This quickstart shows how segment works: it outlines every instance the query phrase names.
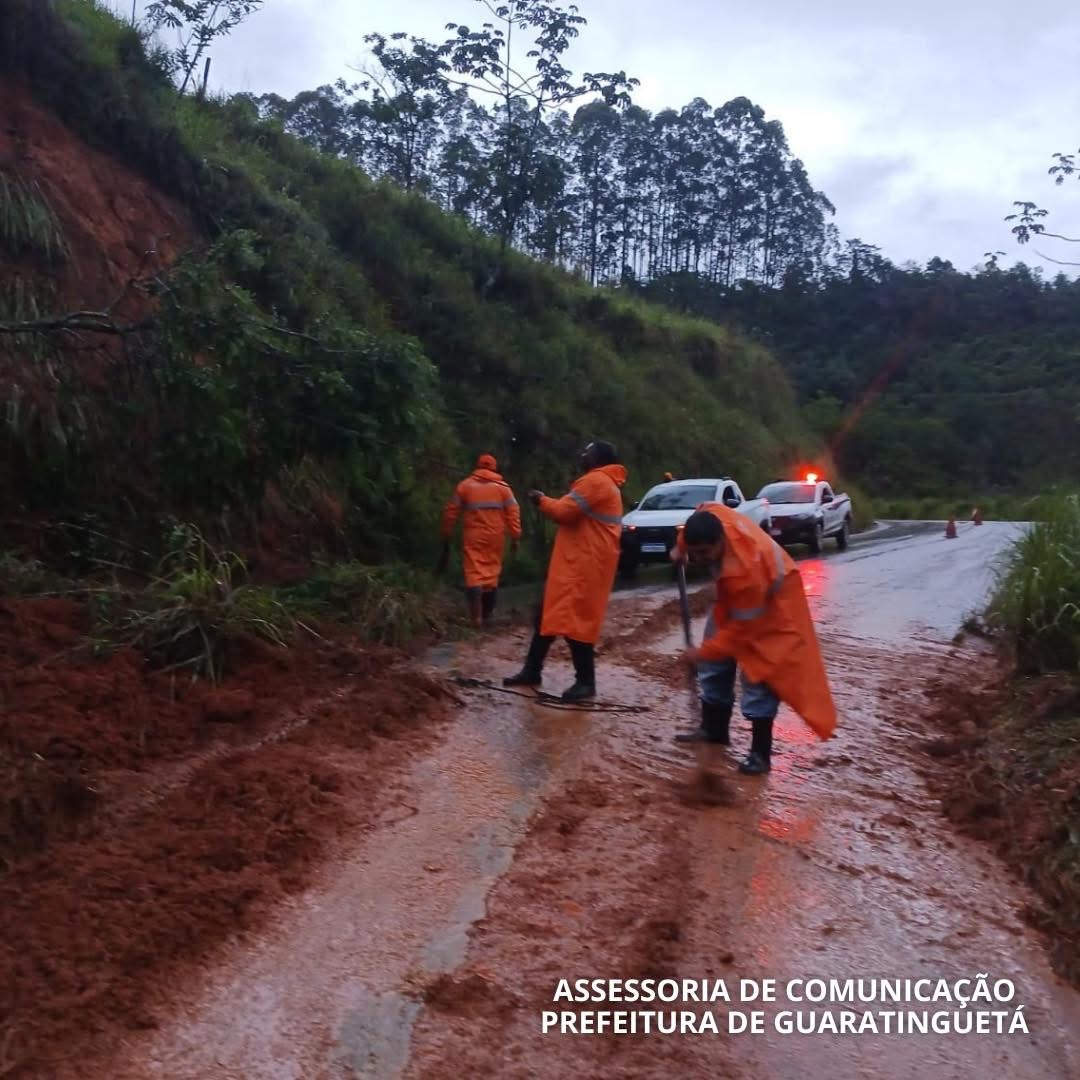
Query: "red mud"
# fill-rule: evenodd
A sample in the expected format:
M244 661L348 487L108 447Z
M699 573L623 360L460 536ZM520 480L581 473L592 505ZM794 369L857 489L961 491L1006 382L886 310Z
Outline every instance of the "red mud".
M646 784L629 791L621 773L600 768L568 787L534 819L526 842L517 849L513 871L490 895L486 916L471 928L468 963L451 974L439 977L423 994L429 1008L415 1027L408 1077L438 1080L468 1076L529 1080L536 1075L650 1077L668 1074L738 1077L738 1070L725 1065L715 1037L704 1041L615 1036L582 1039L551 1037L537 1041L543 1011L576 1011L574 1004L552 1002L560 978L583 976L600 979L661 978L674 975L686 946L681 925L689 908L707 899L686 888L691 849L673 841L683 814L668 798L656 798ZM619 867L616 875L598 872L602 867ZM624 845L629 834L636 843Z
M129 651L98 662L71 651L86 619L78 604L58 600L0 601L0 766L6 787L0 830L0 1076L59 1075L66 1065L112 1043L123 1031L154 1026L183 975L226 938L252 930L283 896L302 888L330 838L365 825L382 783L407 753L412 734L441 714L446 693L437 682L411 675L409 701L401 702L396 652L325 643L289 653L255 649L221 689L211 689L153 674Z
M1046 942L1056 970L1080 988L1080 884L1070 832L1080 820L1080 762L1075 735L1080 715L1080 686L1065 678L1048 677L1023 683L999 675L967 689L934 686L932 723L946 734L924 744L924 750L933 760L923 772L940 798L944 812L963 832L990 844L1020 879L1035 889L1044 904L1027 912L1030 922L1046 934Z
M421 1077L652 1076L847 1076L1074 1075L1075 1000L1052 979L1040 943L1021 920L1030 892L1013 886L988 852L950 829L916 772L923 741L957 734L928 724L925 687L932 678L969 686L986 658L930 641L921 646L852 636L842 611L821 632L838 707L846 718L835 741L821 746L787 710L781 712L774 769L768 778L741 778L733 766L749 735L745 724L734 726L732 748L710 761L730 775L740 798L734 807L672 798L672 784L687 780L696 758L669 743L686 703L685 689L643 676L635 655L650 642L632 640L633 620L649 621L661 671L680 640L677 609L661 594L613 602L614 647L602 669L605 695L651 706L651 712L616 717L554 713L511 697L469 708L432 751L420 754L393 788L408 816L394 818L325 861L305 896L283 906L278 919L208 961L190 996L152 1033L129 1038L98 1075L201 1077L339 1076L344 1072ZM542 1013L587 1011L598 1006L553 1001L559 979L661 976L728 979L876 973L965 975L988 970L1015 978L1033 1030L1030 1040L860 1040L787 1037L543 1036ZM438 652L440 668L490 676L520 662L524 631ZM567 672L561 649L552 658L555 681ZM371 751L355 757L356 768L373 772ZM706 1007L722 1022L727 1009L718 1004Z
M971 897L981 886L980 867L939 823L937 808L908 771L923 756L919 743L953 731L935 731L920 690L933 678L969 685L980 665L979 657L931 651L925 656L859 643L858 658L835 688L839 708L855 720L836 743L807 750L805 729L782 718L773 775L766 780L728 779L738 752L716 755L724 790L738 793L733 806L693 772L694 755L674 753L669 775L633 766L666 757L653 728L670 738L676 720L623 718L618 738L599 738L581 779L547 801L516 848L513 865L490 892L485 916L471 927L466 960L454 973L439 976L423 996L428 1007L414 1025L408 1078L578 1076L785 1076L803 1073L868 1076L951 1075L947 1051L935 1045L897 1048L884 1039L854 1053L846 1043L749 1041L740 1037L570 1036L540 1033L543 1013L608 1008L553 1000L559 979L647 977L727 978L856 969L919 971L921 952L946 939L953 948L948 963L1001 962L1028 947L1010 920L1009 890L991 887L994 911L980 922L988 896ZM686 697L665 678L666 652L677 637L677 609L668 604L647 616L655 638L655 669L643 673L644 640L630 650L630 604L614 629L618 664L629 662L637 685L647 678L676 712ZM1047 1029L1046 1074L1052 1076L1057 1037L1046 1001L1038 1000L1040 1030ZM854 654L849 638L824 634L823 645L831 663ZM1035 1075L1023 1049L1004 1068L1013 1075ZM978 1047L962 1051L981 1058L972 1075L999 1051ZM617 677L607 666L604 685Z

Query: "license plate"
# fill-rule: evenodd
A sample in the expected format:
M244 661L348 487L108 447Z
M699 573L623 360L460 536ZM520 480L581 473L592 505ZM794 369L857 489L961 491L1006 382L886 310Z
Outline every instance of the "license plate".
M782 530L778 528L772 528L770 531L771 536L776 537L780 537L782 534Z
M662 543L647 543L641 545L641 549L642 553L666 553L667 549L666 545Z

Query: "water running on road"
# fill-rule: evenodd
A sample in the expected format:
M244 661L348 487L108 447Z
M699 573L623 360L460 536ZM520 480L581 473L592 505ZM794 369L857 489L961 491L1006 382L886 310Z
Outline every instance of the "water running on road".
M848 550L799 564L819 625L843 725L837 739L823 746L788 712L782 713L774 771L766 781L739 778L740 806L705 810L678 805L670 783L685 779L688 762L669 739L686 720L686 691L662 659L680 646L675 616L644 642L630 632L672 597L669 586L622 594L614 603L600 673L604 695L653 707L642 717L551 712L513 697L470 695L460 719L398 785L382 825L325 868L321 883L287 911L259 942L232 951L173 1025L133 1052L114 1076L214 1077L464 1076L654 1075L658 1067L773 1078L813 1075L888 1077L957 1076L1063 1077L1077 1074L1078 998L1051 975L1040 944L1019 918L1027 897L985 850L952 835L914 769L924 685L930 677L968 678L979 661L950 643L958 623L986 596L994 560L1016 531L991 523L946 542L937 527L886 529ZM604 975L656 964L682 977L973 977L980 972L1016 980L1032 1037L839 1038L771 1035L753 1039L612 1041L537 1036L539 1013L558 977ZM489 678L517 666L525 641L519 634L431 657L438 668ZM550 684L560 688L568 667L555 662ZM430 986L442 974L449 990L433 997Z

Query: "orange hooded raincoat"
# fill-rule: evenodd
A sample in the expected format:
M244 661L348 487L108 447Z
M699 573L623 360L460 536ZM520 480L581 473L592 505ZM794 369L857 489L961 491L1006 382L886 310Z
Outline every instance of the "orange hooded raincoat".
M442 534L445 540L452 535L459 516L463 516L463 564L466 588L494 589L498 587L502 566L506 531L516 540L521 538L522 532L519 506L510 487L496 470L495 457L486 454L479 457L475 471L459 484L444 510L442 522Z
M787 702L823 740L834 734L837 717L799 571L790 556L757 526L724 505L712 503L697 507L718 517L724 529L725 555L716 580L716 602L713 613L714 634L698 650L703 660L735 659L751 681L767 683L783 702ZM685 551L684 537L680 530L678 545Z
M613 464L591 470L575 482L568 494L558 499L545 496L539 503L540 512L559 524L546 583L540 633L544 636L564 636L580 642L595 644L599 638L619 559L622 511L621 489L628 475L623 465Z

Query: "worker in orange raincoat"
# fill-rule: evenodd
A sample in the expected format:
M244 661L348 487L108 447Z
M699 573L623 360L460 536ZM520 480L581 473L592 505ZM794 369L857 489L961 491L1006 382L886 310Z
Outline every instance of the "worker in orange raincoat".
M491 454L483 454L478 458L475 470L458 485L453 496L444 509L442 527L443 542L448 544L459 518L463 516L463 563L466 599L472 624L478 628L490 619L495 609L507 532L516 546L522 535L520 509L510 487L498 472L496 459Z
M558 523L557 533L546 581L542 610L522 671L503 680L506 686L540 686L545 658L556 636L566 638L575 669L575 683L561 695L565 701L581 701L595 697L595 645L599 638L619 558L622 511L621 489L627 478L627 470L618 462L616 450L609 442L590 442L579 460L582 474L573 484L569 493L557 500L537 491L529 491L529 497L545 516Z
M741 710L752 726L751 750L739 770L752 775L769 772L774 721L781 701L788 703L823 740L832 736L836 726L836 714L800 574L794 562L764 531L724 505L712 503L699 506L680 533L672 558L712 564L716 578L716 602L705 628L705 639L699 648L687 650L682 662L697 668L702 700L702 722L697 730L675 737L679 741L728 744L736 668L741 668Z

